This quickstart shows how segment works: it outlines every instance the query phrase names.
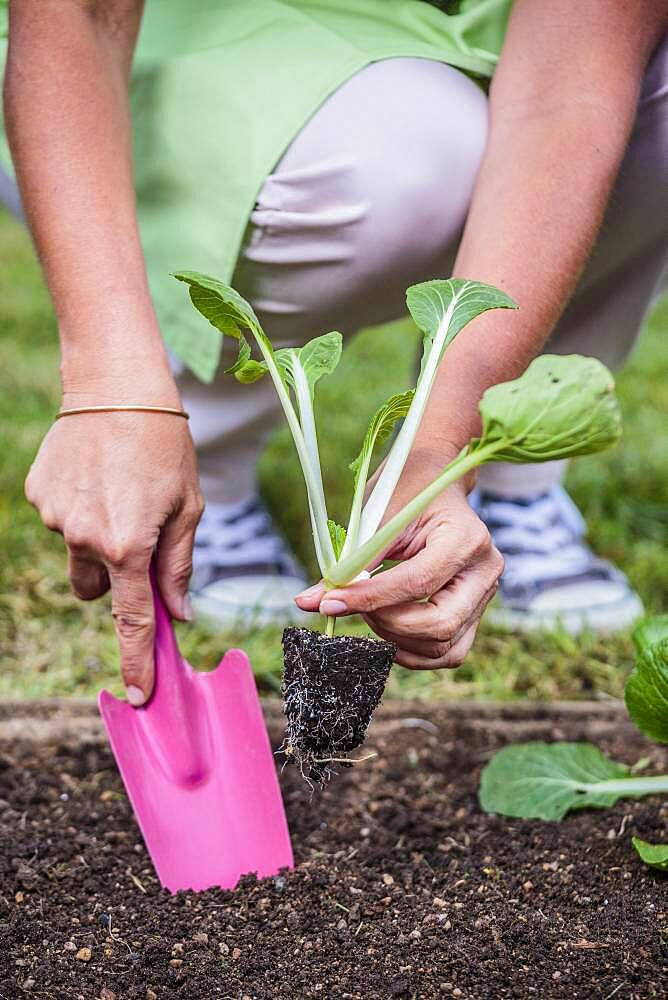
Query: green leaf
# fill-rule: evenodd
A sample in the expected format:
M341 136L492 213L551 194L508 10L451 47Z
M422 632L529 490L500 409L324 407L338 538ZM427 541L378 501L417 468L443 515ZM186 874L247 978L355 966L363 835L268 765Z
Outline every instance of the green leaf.
M331 332L322 336L316 337L304 345L297 353L312 393L316 383L324 375L331 374L336 368L340 360L342 351L342 335L338 332Z
M271 343L264 333L259 321L250 304L232 287L211 277L196 272L184 271L172 275L178 280L188 284L191 301L196 309L217 329L223 334L235 338L239 343L239 352L237 360L227 371L235 376L240 383L253 383L264 375L268 369L266 362L252 359L249 343L243 335L242 330L250 330L255 338L271 357L274 353Z
M611 780L626 779L629 768L605 757L596 746L586 743L559 743L530 742L504 748L495 755L482 771L479 795L481 807L487 812L516 817L559 821L571 810L593 807L601 808L611 806L624 794L616 790L606 792L599 784Z
M650 645L646 645L637 657L636 664L626 683L624 696L629 716L642 733L649 738L661 743L668 743L668 637ZM648 630L641 634L646 636L652 633Z
M479 314L493 308L516 308L515 304L504 292L482 283L457 279L427 281L410 287L406 294L407 306L415 322L423 335L423 356L415 394L402 426L391 447L384 465L365 504L359 523L359 530L349 533L356 545L358 540L365 544L377 532L401 476L423 418L429 397L440 362L448 346L463 327Z
M330 374L335 370L340 360L342 351L342 335L337 332L332 332L308 341L302 348L283 348L276 351L273 356L277 366L281 371L287 383L296 391L296 371L298 365L301 369L312 399L315 385L323 375Z
M363 463L367 471L375 448L389 437L397 421L405 416L410 406L416 390L411 389L405 392L391 396L376 412L370 422L360 453L349 467L355 476L355 486L357 486L359 474Z
M523 463L553 460L600 451L616 443L621 433L621 418L614 390L614 380L607 368L598 360L577 355L563 356L544 355L535 359L519 379L493 386L484 393L479 407L483 423L483 433L479 440L471 443L474 448L505 441L504 447L497 451L492 460Z
M250 384L258 380L263 377L267 370L266 363L256 361L251 358L251 349L249 344L243 334L239 334L239 352L237 360L234 365L225 370L225 374L234 374L238 381L244 384Z
M443 320L447 322L447 331L439 350L439 361L448 346L464 326L477 316L486 311L498 308L518 309L517 305L507 294L492 286L483 283L461 279L442 279L423 282L409 287L406 294L407 306L416 324L423 334L423 368Z
M336 559L338 559L345 543L346 535L346 529L331 519L328 519L328 527L330 536Z
M668 844L653 844L636 837L632 837L632 844L643 862L650 866L658 870L668 872Z
M638 624L634 630L633 635L634 642L637 652L642 653L648 648L652 646L660 643L664 640L668 639L668 614L652 616Z

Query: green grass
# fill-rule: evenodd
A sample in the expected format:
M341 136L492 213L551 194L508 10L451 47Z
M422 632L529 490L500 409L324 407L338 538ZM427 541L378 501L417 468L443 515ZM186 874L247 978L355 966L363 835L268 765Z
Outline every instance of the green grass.
M35 697L69 694L92 695L104 684L119 692L116 649L107 600L84 605L69 595L63 540L45 530L23 496L24 476L59 403L57 342L53 314L28 240L22 229L5 215L0 220L0 695ZM665 610L668 603L668 436L665 429L668 412L668 300L654 312L637 352L618 380L625 421L623 444L611 452L572 464L568 487L588 519L593 546L623 567L651 611ZM633 658L628 635L602 641L590 635L575 641L562 633L522 639L483 626L467 663L457 671L415 673L395 668L390 683L390 694L431 698L548 699L619 695ZM319 410L326 486L334 517L344 521L349 500L348 462L356 454L367 417L390 392L404 388L410 380L415 340L405 322L361 334L348 349L337 373L323 388ZM299 469L286 432L278 432L260 463L266 500L298 555L315 574ZM279 629L213 635L200 626L178 627L182 650L196 667L213 667L225 649L238 644L248 651L264 689L277 688L280 668Z

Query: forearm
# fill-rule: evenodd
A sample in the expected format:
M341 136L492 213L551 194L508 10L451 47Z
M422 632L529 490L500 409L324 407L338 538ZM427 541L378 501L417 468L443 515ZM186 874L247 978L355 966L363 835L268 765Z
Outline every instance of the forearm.
M140 0L122 0L105 4L80 0L17 0L10 6L10 39L5 87L5 106L9 138L28 220L54 302L61 340L63 389L69 397L122 402L142 385L142 402L170 403L176 395L149 295L136 221L131 159L131 137L127 93L129 69L141 13Z
M461 446L479 431L477 404L487 386L518 376L543 345L573 292L593 246L632 127L644 66L661 25L631 48L618 51L610 24L598 28L603 37L599 48L580 53L578 40L553 38L541 58L540 45L532 36L532 17L539 3L527 13L527 3L517 3L518 24L511 24L507 45L490 97L490 135L455 267L455 275L488 282L508 292L520 305L519 311L495 311L479 318L453 343L441 365L417 447ZM597 8L597 3L587 0L586 7Z
M555 120L518 124L514 138L509 133L514 123L498 124L482 169L478 191L455 265L455 276L485 281L508 292L521 308L483 315L453 343L442 364L432 394L426 426L439 428L448 440L460 446L478 431L477 403L487 386L518 376L543 345L571 295L592 248L623 148L623 143L612 144L595 155L573 159L572 148L582 142L587 128L596 126L587 117L566 112ZM507 149L514 149L512 158L504 154Z

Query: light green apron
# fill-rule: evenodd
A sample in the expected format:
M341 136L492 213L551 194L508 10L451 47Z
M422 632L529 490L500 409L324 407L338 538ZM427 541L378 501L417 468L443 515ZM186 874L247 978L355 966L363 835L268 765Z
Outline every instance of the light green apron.
M182 286L169 273L181 269L200 270L228 281L232 276L248 218L263 182L298 131L330 94L368 63L392 57L421 57L443 61L476 76L490 77L498 59L512 0L461 0L452 16L419 0L148 0L137 50L132 90L138 211L151 288L165 341L201 379L210 380L217 368L221 335L201 322L188 303Z

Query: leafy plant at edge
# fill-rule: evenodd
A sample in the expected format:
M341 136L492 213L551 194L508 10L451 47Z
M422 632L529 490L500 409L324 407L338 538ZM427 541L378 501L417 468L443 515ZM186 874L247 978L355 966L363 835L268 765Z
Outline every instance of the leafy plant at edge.
M627 765L610 760L595 746L588 743L531 742L509 746L499 751L482 771L479 794L480 804L485 811L515 817L560 821L570 811L588 807L605 808L613 805L621 798L668 792L668 775L638 776ZM644 735L660 743L668 744L668 615L656 617L638 626L633 634L638 657L626 684L625 701L630 718ZM637 852L646 865L668 872L668 844L652 844L635 837L631 840Z

